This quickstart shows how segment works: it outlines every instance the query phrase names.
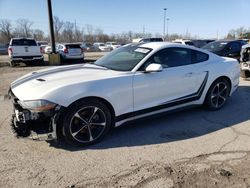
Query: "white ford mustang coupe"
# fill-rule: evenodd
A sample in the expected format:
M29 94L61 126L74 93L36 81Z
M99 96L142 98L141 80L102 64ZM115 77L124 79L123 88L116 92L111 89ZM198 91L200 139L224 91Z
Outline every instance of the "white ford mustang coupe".
M220 57L212 53L194 47L177 44L161 42L152 42L150 43L130 44L117 49L98 60L93 64L87 64L55 67L39 71L33 72L22 77L12 83L9 92L14 104L14 112L12 126L17 135L23 137L27 137L43 135L47 135L49 139L55 139L59 136L65 138L68 142L84 146L96 143L101 140L111 127L119 126L125 122L133 120L158 113L180 109L188 106L203 105L212 110L218 110L225 104L229 96L237 89L239 82L240 69L237 60Z

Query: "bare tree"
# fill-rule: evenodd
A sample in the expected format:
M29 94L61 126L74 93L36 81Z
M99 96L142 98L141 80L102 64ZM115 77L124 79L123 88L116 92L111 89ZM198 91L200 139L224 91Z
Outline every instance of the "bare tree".
M33 32L33 38L39 41L41 41L45 40L45 36L43 31L39 29L35 29Z
M103 30L99 28L96 28L95 31L95 40L99 42L104 42L104 43L108 41L109 40L109 36L106 34L104 34Z
M84 37L86 42L92 43L95 42L94 33L94 29L92 25L87 24L85 27L86 29L86 35Z
M232 29L229 31L226 37L228 39L235 39L246 38L247 35L245 34L250 32L250 28L248 29L247 29L243 27L239 27L241 28Z
M17 23L16 32L15 33L20 37L31 37L32 35L32 31L31 27L33 23L33 22L30 21L26 19L20 19L16 21L18 22Z
M74 34L74 41L77 42L82 42L84 39L84 30L82 30L84 29L80 30L77 28L76 27Z
M74 24L71 22L68 21L64 23L64 26L62 32L62 42L75 42L74 39Z
M169 36L169 41L172 41L176 39L180 39L184 37L183 36L179 34L175 33L174 33L170 35Z
M61 38L60 37L61 33L60 33L63 28L64 24L64 22L60 20L57 16L54 16L53 22L54 26L55 41L60 42Z
M5 19L1 19L0 22L0 30L1 38L2 42L7 43L9 42L12 37L11 30L12 32L12 26L10 21Z

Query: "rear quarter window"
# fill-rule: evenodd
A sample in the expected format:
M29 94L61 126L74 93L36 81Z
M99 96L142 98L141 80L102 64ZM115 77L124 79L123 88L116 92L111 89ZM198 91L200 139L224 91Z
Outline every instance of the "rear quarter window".
M37 44L35 40L29 39L13 39L11 45L14 46L37 46Z
M209 55L205 53L198 51L192 50L192 63L198 63L206 61L209 59Z
M66 45L66 48L75 48L73 49L81 48L80 45Z

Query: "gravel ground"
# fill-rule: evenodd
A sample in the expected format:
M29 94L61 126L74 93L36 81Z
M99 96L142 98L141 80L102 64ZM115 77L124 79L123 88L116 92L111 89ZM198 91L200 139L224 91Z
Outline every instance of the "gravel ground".
M11 101L4 99L0 100L0 187L238 187L250 187L250 81L241 80L239 89L229 100L225 107L219 111L213 112L207 111L201 108L192 109L151 119L138 121L112 130L100 144L85 148L75 148L63 143L58 143L14 138L9 125L12 110ZM44 67L19 67L15 68L0 67L0 91L2 95L6 93L10 82L26 73Z

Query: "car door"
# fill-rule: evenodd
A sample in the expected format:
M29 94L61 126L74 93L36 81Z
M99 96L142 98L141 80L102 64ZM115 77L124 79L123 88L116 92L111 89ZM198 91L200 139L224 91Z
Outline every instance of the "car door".
M133 86L134 96L134 111L137 111L145 109L155 109L151 107L157 107L157 106L161 108L170 107L181 103L187 101L186 99L196 96L201 86L206 74L202 69L198 68L199 64L192 64L192 51L187 48L168 48L158 52L151 56L145 64L141 67L140 71L136 72L134 76ZM160 72L147 73L143 72L147 66L152 63L156 63L162 65L164 69Z

